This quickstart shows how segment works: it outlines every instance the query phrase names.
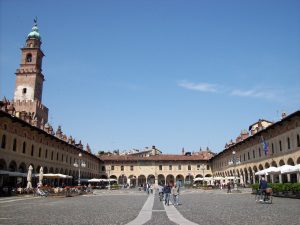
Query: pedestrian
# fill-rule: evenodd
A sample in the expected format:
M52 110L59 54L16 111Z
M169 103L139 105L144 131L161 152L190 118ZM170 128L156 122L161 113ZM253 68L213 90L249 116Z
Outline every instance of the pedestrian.
M160 185L158 187L159 198L161 202L163 199L163 189L164 187Z
M164 192L165 205L169 205L169 201L171 190L171 186L170 188L169 182L164 188L163 190Z
M174 206L178 206L178 196L179 198L178 194L179 196L178 188L176 184L175 183L171 191L173 198L173 204Z
M227 185L227 193L231 193L231 182L228 182Z

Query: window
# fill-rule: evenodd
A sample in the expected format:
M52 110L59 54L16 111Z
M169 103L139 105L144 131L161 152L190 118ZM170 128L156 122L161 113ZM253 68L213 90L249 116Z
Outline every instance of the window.
M279 141L279 148L281 152L282 150L282 143L283 142Z
M122 164L121 169L121 171L124 171L124 166Z
M2 137L1 148L5 149L6 145L6 135L3 135Z
M111 166L111 170L114 170L114 166Z
M245 152L243 156L244 161L246 161Z
M27 88L23 88L22 90L22 94L26 94L27 92Z
M274 146L273 142L271 146L272 150L272 154L274 154Z
M17 149L17 142L16 137L13 141L13 151L17 152L16 151Z
M62 154L61 160L63 163L64 159L64 155Z
M52 150L51 156L51 160L53 160L54 152Z
M132 164L130 167L131 172L132 171L134 170L134 166Z
M207 164L207 170L211 169L210 168L209 164L208 166Z
M38 157L41 157L41 148L39 148L39 152Z
M23 142L23 149L22 153L25 154L26 152L26 142Z
M178 170L181 170L181 165L178 165Z
M297 146L300 147L300 137L298 133L297 136Z
M197 170L200 170L200 165L197 165Z
M261 149L259 147L259 157L261 157Z
M290 138L288 136L287 141L287 146L289 150L290 148Z
M188 170L191 170L191 165L188 165Z
M45 154L45 158L47 158L48 150L46 148Z
M169 165L169 170L172 170L172 165Z
M31 150L31 156L35 155L34 154L34 145L32 145Z
M253 150L253 159L255 159L255 150Z
M162 168L162 165L159 165L159 169L161 172Z
M57 155L56 159L58 162L59 158L59 153L57 151Z
M102 166L102 171L105 171L105 166Z
M248 160L250 160L250 152L246 153L248 154Z
M26 62L32 62L32 54L30 53L26 55Z

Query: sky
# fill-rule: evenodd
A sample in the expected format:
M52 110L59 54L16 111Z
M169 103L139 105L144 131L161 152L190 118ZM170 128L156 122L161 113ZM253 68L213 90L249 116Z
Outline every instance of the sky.
M13 99L15 84L15 70L19 67L21 54L20 49L24 44L33 24L33 19L37 16L39 29L42 39L42 49L45 55L43 59L43 73L45 77L43 93L43 104L49 108L49 122L56 129L60 124L64 133L82 141L84 145L89 144L95 153L101 150L118 150L140 149L154 145L164 153L180 153L183 147L188 151L196 151L208 147L215 152L222 151L226 143L235 138L244 130L259 119L278 121L283 111L289 114L300 109L300 1L287 0L217 1L180 1L176 0L152 1L34 1L0 0L0 97L5 96L9 99Z

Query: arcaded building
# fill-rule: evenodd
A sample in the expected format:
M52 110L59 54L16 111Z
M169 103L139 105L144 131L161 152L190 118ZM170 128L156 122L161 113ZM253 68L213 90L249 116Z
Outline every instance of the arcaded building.
M136 151L131 154L94 155L88 145L84 148L81 141L76 142L72 137L63 133L61 127L54 130L48 122L48 109L42 102L43 87L45 78L42 69L43 52L41 48L41 38L36 21L31 31L28 35L24 46L21 50L21 62L19 67L16 71L16 77L14 99L10 100L4 98L0 103L0 186L26 186L26 175L29 165L33 166L34 173L38 173L41 166L45 173L58 173L72 176L71 184L76 184L79 176L79 170L73 163L84 161L86 166L81 168L81 178L84 182L91 178L112 178L117 180L119 184L142 185L147 182L155 184L164 184L168 182L176 182L182 184L189 184L196 178L213 181L212 177L219 182L221 178L236 176L239 183L246 184L258 182L259 177L254 175L257 171L273 166L278 167L286 164L291 165L300 164L300 110L288 115L284 115L280 121L273 123L266 120L260 120L250 126L248 130L243 130L235 140L231 140L220 153L216 154L209 150L199 151L195 153L169 154L164 154L154 146L141 152ZM299 173L289 175L276 175L268 176L269 180L275 182L300 182ZM263 143L267 143L269 153L265 154ZM236 164L230 164L234 156Z

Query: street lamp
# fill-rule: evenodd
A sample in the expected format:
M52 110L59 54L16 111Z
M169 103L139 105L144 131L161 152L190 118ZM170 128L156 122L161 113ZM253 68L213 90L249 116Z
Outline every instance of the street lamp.
M79 159L76 161L75 161L73 165L75 166L73 167L78 167L79 172L78 181L78 186L82 185L80 183L80 170L81 166L82 168L86 167L86 166L85 162L81 159L82 155L83 154L79 153Z
M203 173L202 182L203 180L202 184L203 182L203 187L204 185L204 176L205 164L201 164L201 169Z
M234 191L238 191L237 183L236 174L236 165L239 165L240 164L240 160L236 157L236 153L234 150L232 153L232 158L229 162L228 164L231 165L235 166L234 167Z

